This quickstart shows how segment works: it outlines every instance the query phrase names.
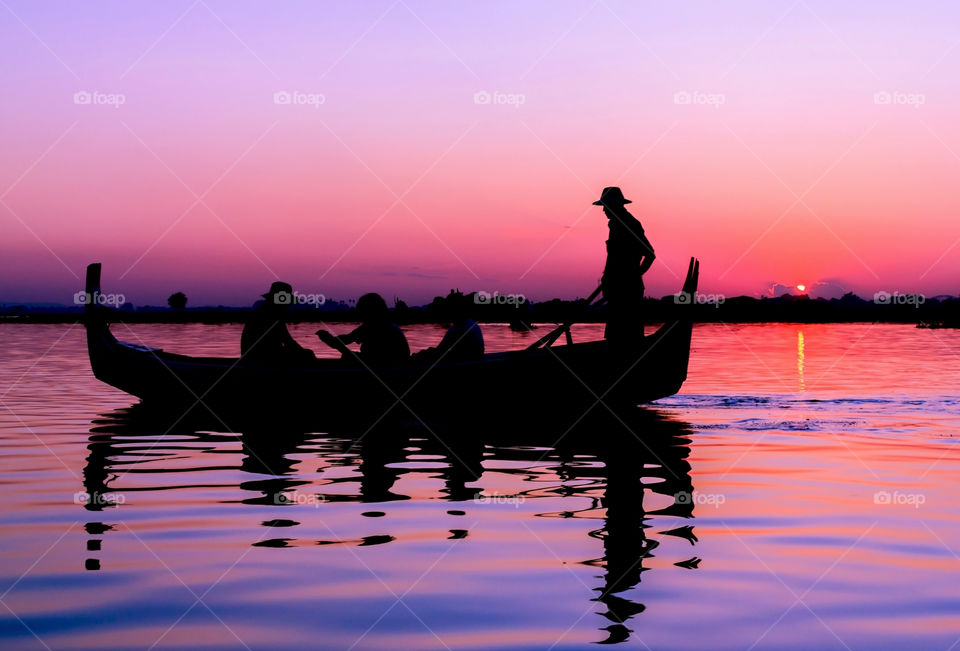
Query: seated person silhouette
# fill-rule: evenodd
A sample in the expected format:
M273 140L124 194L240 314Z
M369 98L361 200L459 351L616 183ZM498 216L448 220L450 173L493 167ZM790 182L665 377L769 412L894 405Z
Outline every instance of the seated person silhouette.
M284 310L293 303L294 296L291 285L279 281L272 284L269 292L262 295L264 300L255 305L243 329L241 337L241 352L243 360L261 363L287 363L316 358L312 351L303 347L292 338L284 320Z
M346 346L352 343L360 343L359 361L368 366L392 365L406 362L410 356L409 347L405 336L398 326L391 322L386 302L378 293L368 293L359 298L357 304L357 311L361 324L350 333L337 336L324 329L315 332L322 342L342 353L344 358L350 359L357 355Z
M484 354L484 342L482 332L478 323L469 316L471 300L459 292L451 292L445 300L444 305L447 317L451 324L438 345L418 352L412 357L419 362L456 362L481 360Z

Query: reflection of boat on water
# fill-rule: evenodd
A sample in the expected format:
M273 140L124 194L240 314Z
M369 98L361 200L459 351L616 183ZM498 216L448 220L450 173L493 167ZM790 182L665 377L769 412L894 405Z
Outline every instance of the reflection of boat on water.
M690 476L688 426L652 410L633 409L626 413L597 412L571 429L534 427L488 429L461 422L433 423L430 428L387 424L358 437L355 432L333 430L324 434L309 434L281 426L248 428L240 434L219 431L217 422L187 419L142 405L112 413L96 423L89 438L89 453L83 474L85 491L91 495L115 495L115 501L92 500L84 506L96 520L87 524L90 569L109 568L109 545L101 550L101 543L118 525L104 511L136 508L138 493L188 491L194 501L199 490L214 488L223 494L220 503L276 510L276 515L262 521L264 535L250 534L251 544L262 547L405 544L406 528L390 529L390 518L379 519L386 529L358 538L313 538L297 529L310 530L311 518L327 519L324 509L337 509L340 503L382 504L411 499L402 488L428 480L437 482L436 494L426 498L446 500L459 516L475 508L479 496L507 474L523 489L518 494L529 504L564 497L588 499L586 508L538 513L538 517L596 519L599 524L588 535L602 541L602 555L580 562L602 570L593 600L602 605L605 643L629 639L628 621L645 609L636 592L647 563L666 536L696 542L692 526L677 526L676 519L692 518L695 502L674 496L693 493ZM451 540L470 536L466 528L444 528L434 535ZM303 496L318 495L317 510L296 508ZM240 496L229 497L230 483L216 483L232 476L241 471L241 480L231 479ZM699 559L670 558L679 567L695 567ZM414 461L429 457L437 460L427 466ZM665 506L649 507L651 500Z
M479 361L433 364L422 362L372 369L347 364L342 360L311 360L282 366L248 362L237 358L191 357L118 341L111 332L97 299L100 291L100 264L92 264L87 270L87 334L90 362L97 379L146 401L167 404L203 405L222 415L284 405L288 408L339 413L356 407L379 412L399 404L418 413L442 412L463 413L479 404L497 404L502 410L523 409L533 403L549 404L551 410L581 411L602 397L606 404L635 405L675 394L686 378L692 328L683 306L678 320L668 322L647 338L641 336L629 346L611 347L605 340L573 344L566 325L567 345L550 347L555 337L542 339L538 348L487 354ZM697 289L698 267L692 259L683 291L691 293Z

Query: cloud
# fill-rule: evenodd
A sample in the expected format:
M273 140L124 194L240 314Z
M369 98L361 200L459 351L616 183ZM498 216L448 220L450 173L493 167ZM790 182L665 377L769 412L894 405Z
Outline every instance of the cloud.
M792 285L787 285L777 282L771 282L767 284L767 287L762 294L767 297L777 297L792 293L797 294L801 293Z
M817 281L809 291L810 295L817 298L824 298L828 299L835 298L839 298L851 290L849 286L840 279L830 278Z
M804 293L813 298L823 298L828 299L835 298L839 298L850 291L849 286L840 279L834 278L826 278L807 285L804 292L800 292L795 286L773 281L768 283L763 295L769 297L778 297L788 294L799 295Z

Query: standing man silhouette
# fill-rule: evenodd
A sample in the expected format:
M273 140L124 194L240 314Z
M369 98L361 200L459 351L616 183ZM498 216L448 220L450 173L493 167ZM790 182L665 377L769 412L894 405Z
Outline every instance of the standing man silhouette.
M608 341L619 345L628 344L643 335L643 321L642 306L644 294L643 276L655 260L654 250L644 233L643 225L624 208L632 201L625 198L620 187L607 187L602 190L601 198L592 205L603 206L604 213L608 219L609 237L606 242L607 256L601 283L602 293L607 302L607 322L604 336Z

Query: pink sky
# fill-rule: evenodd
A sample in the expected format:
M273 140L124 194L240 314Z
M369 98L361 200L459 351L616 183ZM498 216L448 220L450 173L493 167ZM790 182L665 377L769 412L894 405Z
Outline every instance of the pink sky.
M194 304L247 304L278 276L303 291L345 298L370 290L420 303L449 289L519 292L535 299L584 296L594 288L604 263L605 219L590 203L605 185L622 185L659 255L646 283L652 296L678 291L689 255L702 258L702 292L763 295L775 282L871 295L877 290L957 294L960 257L957 182L960 171L959 8L945 4L870 4L841 8L826 2L681 3L652 6L626 2L431 2L297 3L171 2L151 6L19 1L0 7L4 138L0 162L0 301L71 301L87 262L103 261L105 290L123 292L133 303L162 303L172 291L184 290ZM123 95L119 107L101 103L75 104L75 92ZM317 104L275 104L278 90L313 95ZM474 102L480 91L503 94L488 104Z

